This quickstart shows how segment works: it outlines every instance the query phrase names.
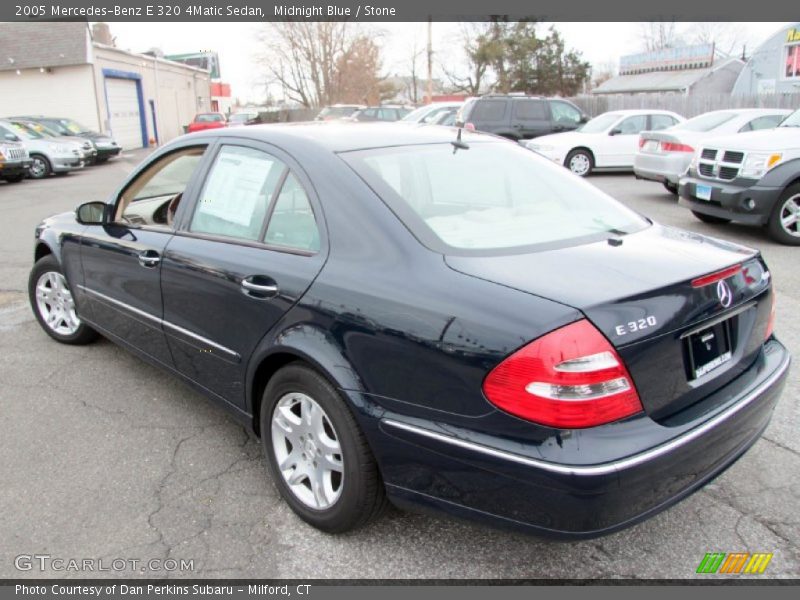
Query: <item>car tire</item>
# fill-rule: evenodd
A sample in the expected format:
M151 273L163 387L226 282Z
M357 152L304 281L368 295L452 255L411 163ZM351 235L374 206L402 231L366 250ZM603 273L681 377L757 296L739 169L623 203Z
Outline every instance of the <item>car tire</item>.
M678 195L678 185L672 183L668 181L663 181L665 182L662 182L664 186L667 191L674 195Z
M52 168L49 160L45 156L37 154L32 154L30 157L32 162L29 168L29 176L33 179L42 179L51 174Z
M96 164L101 164L105 163L109 160L108 157L104 157L100 158L96 158L95 163Z
M11 183L18 183L22 181L25 177L26 175L27 174L24 173L12 176L8 176L4 178L6 182Z
M594 168L594 158L590 151L583 149L575 149L570 152L565 159L564 166L568 168L573 173L582 177L588 176Z
M29 300L35 316L43 330L51 337L61 343L73 345L84 345L96 340L99 334L78 317L69 287L58 262L53 255L47 255L36 262L30 274L28 284Z
M316 528L331 533L345 532L362 526L383 512L387 503L385 489L375 460L363 434L350 410L330 382L305 364L297 362L283 367L270 380L263 394L260 415L260 433L269 472L281 496L299 517Z
M731 220L710 215L699 212L692 210L692 213L696 218L705 223L712 224L725 224L730 223Z
M800 245L800 184L791 185L783 192L773 208L767 224L767 231L772 239L782 244L795 246Z

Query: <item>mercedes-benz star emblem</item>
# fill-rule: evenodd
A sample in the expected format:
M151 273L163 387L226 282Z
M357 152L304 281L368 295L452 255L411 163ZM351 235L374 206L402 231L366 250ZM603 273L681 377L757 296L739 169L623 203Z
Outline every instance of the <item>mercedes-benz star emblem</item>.
M725 308L729 307L731 305L733 298L733 294L728 284L724 280L720 280L717 285L716 291L721 305Z

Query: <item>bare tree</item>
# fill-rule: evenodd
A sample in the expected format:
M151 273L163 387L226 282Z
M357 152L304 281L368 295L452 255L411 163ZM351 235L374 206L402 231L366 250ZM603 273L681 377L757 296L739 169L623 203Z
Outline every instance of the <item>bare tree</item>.
M687 32L687 36L691 44L714 44L715 49L726 55L738 54L747 40L747 34L743 25L739 23L721 22L697 22L692 25Z
M425 52L424 48L419 48L416 36L415 37L411 49L410 59L408 64L410 77L406 89L406 96L411 99L415 105L419 103L418 97L419 85L419 74L420 62Z
M676 28L675 22L671 21L660 21L656 22L646 22L640 24L640 39L642 44L643 50L650 52L679 46L682 42Z
M478 96L487 86L487 80L490 70L492 59L486 52L486 38L488 34L489 23L463 23L461 30L461 43L467 62L467 72L459 74L449 66L440 62L440 67L452 86L458 91L462 91L471 96Z

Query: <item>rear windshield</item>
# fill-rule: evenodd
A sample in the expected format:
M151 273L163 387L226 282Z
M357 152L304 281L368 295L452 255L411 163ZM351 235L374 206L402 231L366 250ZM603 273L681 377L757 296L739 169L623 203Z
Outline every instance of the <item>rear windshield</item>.
M647 221L569 171L516 144L505 142L479 142L470 144L470 148L457 150L449 143L373 149L344 153L340 155L390 207L420 241L432 249L446 253L504 253L512 249L527 250L543 246L564 246L637 231L648 226Z
M736 117L736 113L732 112L717 112L713 113L708 113L695 117L675 126L672 130L680 130L700 132L706 132L716 128Z

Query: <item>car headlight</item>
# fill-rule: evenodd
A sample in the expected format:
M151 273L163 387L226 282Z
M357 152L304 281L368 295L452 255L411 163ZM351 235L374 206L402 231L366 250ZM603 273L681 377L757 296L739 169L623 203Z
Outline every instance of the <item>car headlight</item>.
M748 154L740 171L740 176L750 178L760 178L768 171L780 162L782 158L782 153L751 153Z

